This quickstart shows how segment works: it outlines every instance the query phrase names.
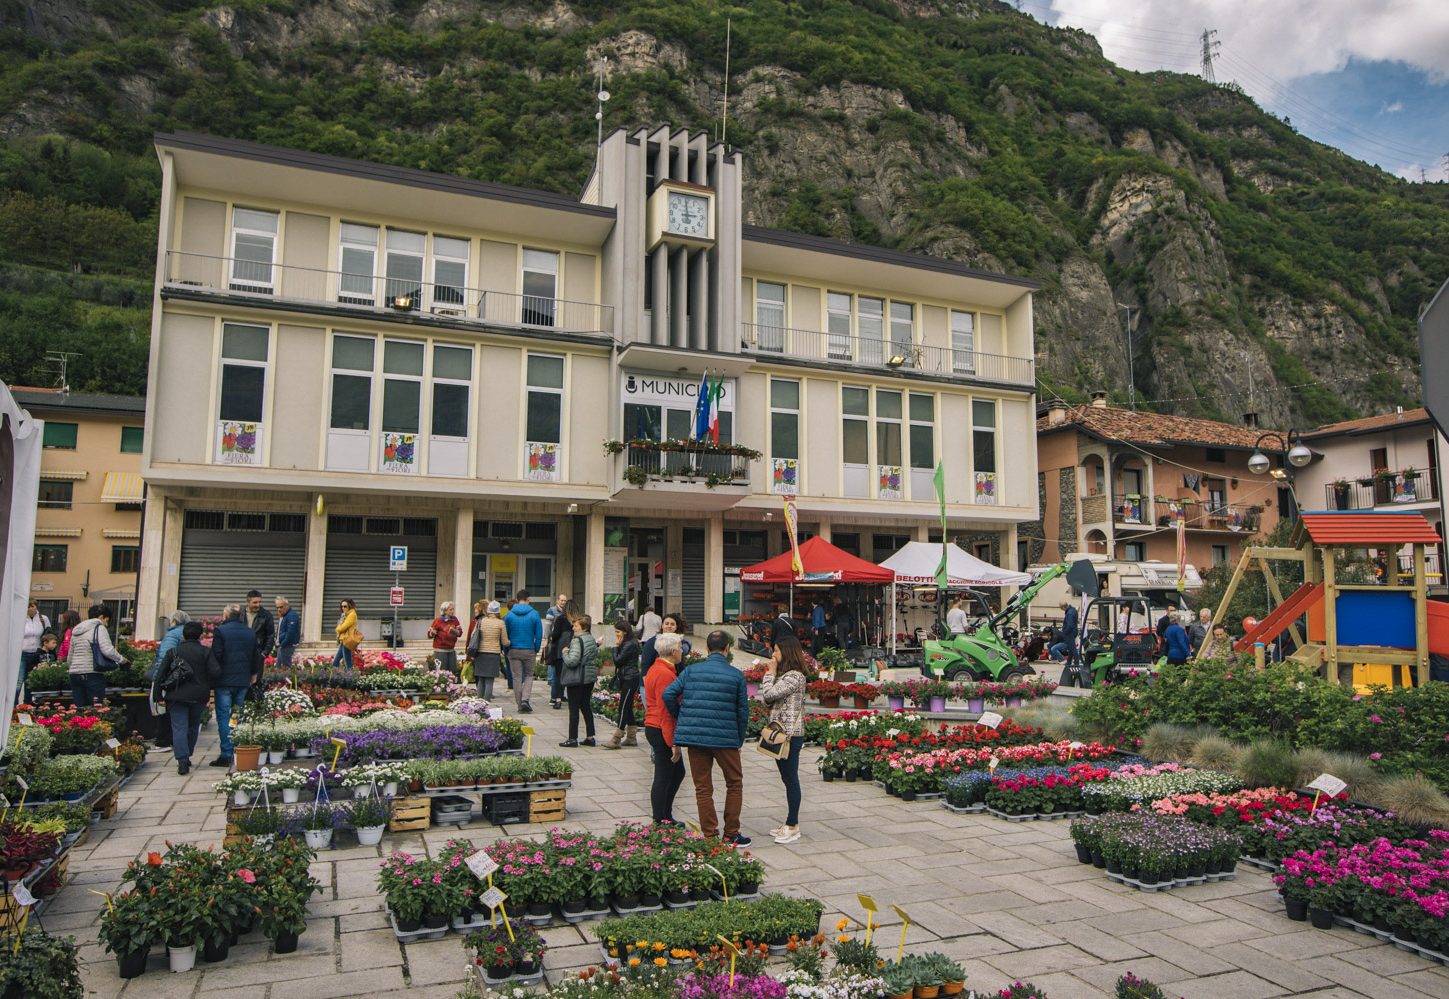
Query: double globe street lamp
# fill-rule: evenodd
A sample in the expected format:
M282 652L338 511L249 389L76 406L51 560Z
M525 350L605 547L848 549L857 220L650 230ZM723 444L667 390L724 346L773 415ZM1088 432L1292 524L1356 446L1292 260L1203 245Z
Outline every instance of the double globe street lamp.
M1255 444L1255 450L1248 462L1248 468L1252 473L1261 475L1269 470L1273 462L1263 450L1264 442L1275 442L1277 446L1273 449L1286 457L1286 463L1283 469L1275 471L1275 478L1293 479L1293 469L1306 467L1312 461L1313 452L1304 444L1298 431L1288 431L1286 439L1282 434L1270 431L1260 434Z

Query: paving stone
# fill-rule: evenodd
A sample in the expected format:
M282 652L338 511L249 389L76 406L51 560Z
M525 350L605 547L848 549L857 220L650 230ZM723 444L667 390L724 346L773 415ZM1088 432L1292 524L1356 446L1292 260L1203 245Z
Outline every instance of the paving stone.
M1030 981L1051 999L1104 999L1114 993L1096 987L1070 973L1054 973L1034 976Z
M1096 959L1071 945L1063 944L1041 948L1004 953L983 958L984 962L998 968L1006 974L1017 979L1025 980L1049 973L1068 971L1097 963Z
M270 999L331 999L401 991L404 985L400 968L386 968L361 971L339 973L317 978L278 981L271 986Z
M1169 983L1156 983L1170 994L1180 996L1184 999L1260 999L1285 994L1286 990L1243 971L1233 971L1228 973Z

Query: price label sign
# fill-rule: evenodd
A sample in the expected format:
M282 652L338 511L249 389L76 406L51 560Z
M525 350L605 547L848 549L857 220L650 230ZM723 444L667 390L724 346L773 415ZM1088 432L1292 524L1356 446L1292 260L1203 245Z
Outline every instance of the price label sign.
M977 724L981 725L994 730L999 726L1004 719L1003 716L995 712L985 712L977 719Z
M10 803L9 799L4 794L0 794L0 810L8 810Z
M466 858L465 862L471 871L481 880L485 880L499 868L499 864L483 849Z
M908 914L900 907L892 904L892 908L895 913L902 921L902 930L900 943L898 948L897 963L900 962L903 956L904 947L908 930L912 922Z
M121 744L119 740L113 737L105 740L104 745L108 748L115 750L119 748Z
M887 730L886 737L889 739L894 739L898 735L900 730L895 728Z
M1000 762L999 758L993 755L989 760L989 770L994 773L994 771L999 766Z
M504 902L508 897L502 890L496 887L493 887L488 889L479 896L480 900L491 911L495 911L502 906Z
M1076 749L1085 748L1085 744L1079 741L1073 741L1069 744L1069 748Z
M534 729L530 726L524 724L521 728L521 732L526 736L532 736L536 734Z
M1346 782L1330 774L1324 773L1306 786L1322 793L1332 798L1343 792L1348 786Z
M23 907L27 907L33 905L36 899L23 883L17 883L11 885L11 893L12 897L17 904Z
M13 778L22 791L28 791L28 783L25 778L17 774Z
M34 722L30 714L26 713L20 713L17 717L18 724L22 726L30 726L34 724Z
M502 708L491 707L487 709L487 715L490 720L497 721L502 719L504 713Z

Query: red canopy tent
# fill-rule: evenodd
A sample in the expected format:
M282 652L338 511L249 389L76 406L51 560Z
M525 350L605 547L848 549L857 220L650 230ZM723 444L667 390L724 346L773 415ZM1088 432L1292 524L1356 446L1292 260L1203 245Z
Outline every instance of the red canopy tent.
M788 550L779 555L740 570L740 580L746 583L867 583L888 585L894 583L894 572L850 554L815 536L799 546L803 575L795 577L792 565L792 553Z

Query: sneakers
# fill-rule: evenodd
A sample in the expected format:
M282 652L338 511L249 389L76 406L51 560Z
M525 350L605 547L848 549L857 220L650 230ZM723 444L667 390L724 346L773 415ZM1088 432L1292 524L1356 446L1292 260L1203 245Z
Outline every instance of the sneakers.
M580 742L580 746L591 747L595 747L598 746L594 737L588 737Z
M232 758L228 757L220 756L209 763L209 766L230 768L232 764Z
M525 702L520 706L519 711L521 713L532 713L534 709L532 708L530 703Z
M726 837L726 841L740 847L749 846L752 842L752 838L738 833L732 836Z
M186 761L178 763L178 774L184 776L190 773L191 765L189 761Z
M566 740L557 744L563 748L576 748L580 745L577 740Z
M781 833L775 837L774 842L781 845L786 845L797 842L801 839L801 833L798 825L794 827L787 826L783 827Z
M563 706L563 702L559 700L551 700L550 705L552 709L557 710L561 709Z
M784 833L789 827L782 823L782 824L769 830L768 833L771 837L778 837L784 834Z

